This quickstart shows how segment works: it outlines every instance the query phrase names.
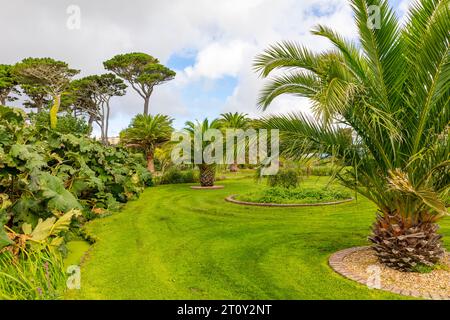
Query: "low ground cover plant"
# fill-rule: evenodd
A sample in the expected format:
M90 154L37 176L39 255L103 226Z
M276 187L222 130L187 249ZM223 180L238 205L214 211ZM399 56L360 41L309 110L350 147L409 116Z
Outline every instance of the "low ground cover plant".
M351 198L351 194L350 191L339 189L332 187L312 187L306 188L302 187L296 188L270 187L261 190L244 194L237 197L238 200L261 203L265 203L288 204L297 203L301 204L314 203L329 202L343 200Z

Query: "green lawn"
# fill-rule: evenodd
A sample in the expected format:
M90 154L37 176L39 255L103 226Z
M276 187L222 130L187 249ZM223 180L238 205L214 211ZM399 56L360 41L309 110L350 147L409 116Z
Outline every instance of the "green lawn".
M192 190L186 185L170 185L148 188L137 201L130 202L122 212L88 223L87 232L98 240L81 270L82 279L81 290L68 292L65 298L72 299L396 299L404 297L375 290L371 290L335 274L326 263L329 255L340 249L367 244L366 240L370 225L374 218L375 208L366 200L361 198L356 202L334 206L302 208L266 208L241 206L225 202L223 197L262 187L249 178L227 179L218 183L226 186L221 190ZM443 224L442 232L450 238L450 222L448 218ZM314 177L307 180L307 184L323 183L327 179ZM447 238L446 247L450 244Z

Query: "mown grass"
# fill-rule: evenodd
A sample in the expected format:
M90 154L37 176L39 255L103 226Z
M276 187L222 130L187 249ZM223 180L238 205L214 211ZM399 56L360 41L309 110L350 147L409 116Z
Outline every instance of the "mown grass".
M254 180L235 174L236 179L228 179L219 182L226 187L221 190L193 190L186 185L166 185L147 189L137 201L130 202L122 212L109 217L93 221L87 227L87 232L98 240L81 270L81 290L67 292L66 299L397 299L405 297L371 289L343 278L332 271L327 262L329 255L338 250L355 246L366 245L370 226L374 218L375 207L362 197L352 203L323 207L293 208L266 208L241 206L225 202L223 197L265 187L255 184ZM450 224L448 219L442 222L442 232L450 239ZM312 177L307 181L323 185L327 178ZM446 247L450 244L447 238Z

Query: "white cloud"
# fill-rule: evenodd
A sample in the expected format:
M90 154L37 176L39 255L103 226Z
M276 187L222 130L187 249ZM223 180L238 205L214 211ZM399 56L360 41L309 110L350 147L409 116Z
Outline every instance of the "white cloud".
M195 79L199 77L204 77L210 79L218 79L224 76L231 76L236 77L245 62L244 61L244 53L250 45L248 43L238 40L225 43L213 42L200 51L197 56L195 66L185 68L184 73L188 79Z
M187 51L196 52L195 64L178 73L176 79L155 89L150 104L150 112L162 112L174 117L186 117L201 118L203 114L195 114L183 99L182 92L199 80L208 83L225 76L237 77L237 86L233 93L213 110L217 115L224 111L240 111L255 115L260 113L256 107L256 100L263 83L252 70L252 63L255 55L274 42L287 39L300 42L316 50L322 50L330 45L323 39L311 36L309 30L318 23L329 25L346 36L355 36L350 7L347 0L175 0L168 1L152 0L137 0L126 3L118 0L100 1L76 0L81 9L81 30L70 30L66 28L67 6L73 4L73 0L45 0L35 1L17 0L2 2L0 6L0 28L11 31L2 33L2 42L7 49L0 51L0 63L13 63L29 56L49 56L66 61L73 67L81 69L84 75L104 72L102 62L116 54L133 51L148 52L166 63L171 55ZM112 102L112 133L116 134L120 129L126 127L132 116L143 110L143 101L130 87L125 97L115 98ZM283 97L275 100L269 112L307 109L308 102L299 98Z

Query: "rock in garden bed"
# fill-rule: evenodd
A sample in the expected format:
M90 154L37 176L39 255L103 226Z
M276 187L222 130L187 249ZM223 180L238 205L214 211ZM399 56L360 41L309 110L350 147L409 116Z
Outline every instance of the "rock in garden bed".
M423 273L415 272L403 272L392 269L381 264L370 247L359 247L339 251L331 256L329 262L331 267L340 274L346 277L366 285L370 285L375 288L400 294L431 299L450 299L450 254L447 254L440 264L430 272ZM378 276L379 282L375 281Z

